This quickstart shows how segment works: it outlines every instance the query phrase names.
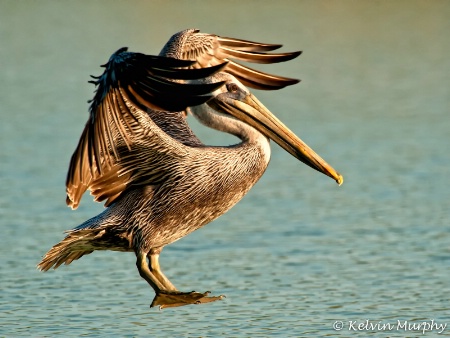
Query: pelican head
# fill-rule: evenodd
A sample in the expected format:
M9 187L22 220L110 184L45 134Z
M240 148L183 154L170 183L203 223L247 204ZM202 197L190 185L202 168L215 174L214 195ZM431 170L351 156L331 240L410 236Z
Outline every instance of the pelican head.
M249 90L230 74L221 72L211 77L206 81L210 82L225 81L225 85L214 92L214 97L206 103L210 107L218 113L228 116L241 121L251 126L268 138L274 141L293 156L312 168L334 179L340 186L343 182L343 177L285 125L260 102Z

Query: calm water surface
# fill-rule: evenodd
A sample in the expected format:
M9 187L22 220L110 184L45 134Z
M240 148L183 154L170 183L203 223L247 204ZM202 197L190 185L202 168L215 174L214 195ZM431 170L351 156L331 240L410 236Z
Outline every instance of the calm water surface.
M302 1L214 2L206 6L201 1L183 2L109 2L1 1L0 6L0 66L0 233L0 337L98 336L187 337L288 337L350 336L348 321L384 323L435 321L450 324L450 207L450 145L450 38L450 3L446 1L386 1L366 2ZM65 207L64 182L68 161L87 117L87 100L92 97L93 86L86 83L89 74L98 74L110 54L121 46L148 53L157 53L171 34L190 26L207 32L259 41L285 43L284 51L304 49L302 57L289 63L258 68L302 79L301 84L276 92L254 92L283 121L346 177L342 187L308 168L275 146L268 172L240 204L212 224L166 248L161 258L162 266L180 290L207 291L228 296L223 302L160 311L148 308L154 293L138 275L133 254L102 252L89 255L67 267L43 274L34 268L44 253L70 229L103 209L87 195L76 213ZM236 140L195 125L195 131L207 142L226 145ZM360 331L359 336L422 337L421 331ZM343 331L333 331L334 321L344 321ZM425 336L438 335L436 329ZM450 335L449 327L442 334Z

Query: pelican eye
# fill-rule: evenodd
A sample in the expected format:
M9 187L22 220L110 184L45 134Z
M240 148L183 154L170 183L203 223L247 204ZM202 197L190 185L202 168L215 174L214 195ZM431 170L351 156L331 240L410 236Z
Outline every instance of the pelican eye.
M234 83L231 83L227 84L227 89L229 92L233 92L234 93L238 91L239 89L239 87Z

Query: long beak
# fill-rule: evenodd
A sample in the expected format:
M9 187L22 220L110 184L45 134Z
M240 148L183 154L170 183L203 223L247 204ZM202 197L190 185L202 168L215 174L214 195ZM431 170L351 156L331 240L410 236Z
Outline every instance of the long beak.
M277 118L253 95L250 93L244 97L242 94L237 98L219 95L207 103L215 108L220 108L238 119L250 125L266 136L274 141L293 156L314 169L334 179L340 186L343 182L343 176L341 175L308 146Z

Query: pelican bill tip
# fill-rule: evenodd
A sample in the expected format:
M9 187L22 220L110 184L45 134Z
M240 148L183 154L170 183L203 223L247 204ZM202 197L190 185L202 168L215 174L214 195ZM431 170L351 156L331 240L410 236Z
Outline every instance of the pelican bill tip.
M343 176L339 174L338 174L336 179L335 179L337 184L340 186L343 184L344 180Z

